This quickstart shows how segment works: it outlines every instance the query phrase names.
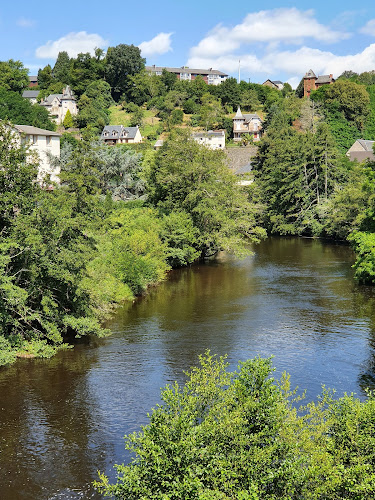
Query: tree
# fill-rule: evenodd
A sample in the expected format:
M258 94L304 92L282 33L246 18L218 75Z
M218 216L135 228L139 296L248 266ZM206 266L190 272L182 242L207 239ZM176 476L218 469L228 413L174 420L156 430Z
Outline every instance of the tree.
M8 91L0 88L0 120L8 120L15 124L26 125L30 125L49 130L55 130L55 126L51 121L47 111L44 107L37 104L32 105L28 100L23 98L18 92Z
M216 99L215 97L210 94L206 93L201 97L202 105L200 111L200 125L207 130L217 128L219 123L222 121L223 112L220 99Z
M29 83L28 73L28 69L23 66L22 62L11 59L7 61L0 61L0 87L6 90L10 90L15 92L22 93L23 90L28 87Z
M264 236L264 231L257 227L256 220L256 209L247 199L246 193L238 186L236 176L228 169L223 151L213 151L206 147L196 143L187 131L175 130L156 155L155 162L150 169L150 202L159 208L163 213L168 214L176 210L188 213L191 217L195 227L199 233L197 247L202 257L213 254L220 249L226 249L240 253L244 251L248 241L255 241Z
M83 94L91 83L104 77L104 64L103 60L98 60L97 57L93 57L90 53L79 53L76 58L71 60L69 79L74 93L79 97Z
M68 129L73 127L74 126L74 122L71 114L69 109L68 109L64 119L63 121L63 125L65 129Z
M363 403L352 395L334 400L330 391L324 390L317 402L296 408L296 403L300 400L290 388L289 376L285 372L279 382L273 378L271 360L258 358L240 363L237 371L230 373L225 358L217 358L207 353L199 358L200 364L186 373L186 383L181 387L176 383L166 386L161 393L162 403L151 411L148 424L139 432L125 436L126 448L134 455L129 465L117 465L117 482L112 485L103 473L95 484L99 491L115 499L152 500L166 499L213 500L289 500L308 499L313 500L353 498L364 500L372 500L375 490L373 443L375 439L373 424L375 416L375 398L372 392Z
M70 82L69 78L71 61L67 52L65 51L60 51L59 53L52 71L53 76L56 80L65 84L69 84Z
M130 96L131 84L130 77L144 69L145 63L145 59L141 57L141 53L139 48L132 45L121 44L114 47L109 47L107 52L106 65L106 79L111 86L112 90L112 95L117 103L121 95L124 95L127 100Z
M38 74L38 87L41 89L46 89L53 83L54 79L51 66L48 63L48 65L43 68L44 69L39 69Z

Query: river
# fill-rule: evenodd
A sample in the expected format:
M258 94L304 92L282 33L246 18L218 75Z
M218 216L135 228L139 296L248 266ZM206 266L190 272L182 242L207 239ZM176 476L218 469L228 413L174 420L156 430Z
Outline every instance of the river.
M375 387L375 289L355 285L352 272L353 254L348 247L311 239L285 238L270 238L255 248L255 255L239 261L225 254L209 262L170 273L166 281L132 304L120 310L108 325L114 334L105 339L87 341L59 354L51 360L21 360L11 367L0 369L0 500L100 499L91 485L99 469L114 479L113 464L128 460L123 443L123 434L139 430L147 421L147 412L159 402L160 388L171 381L184 381L184 370L197 363L198 355L208 349L219 355L226 354L233 370L238 362L258 355L273 356L277 377L285 370L291 374L292 385L306 390L308 401L318 396L322 384L336 389L338 395L353 391L363 399L365 386Z

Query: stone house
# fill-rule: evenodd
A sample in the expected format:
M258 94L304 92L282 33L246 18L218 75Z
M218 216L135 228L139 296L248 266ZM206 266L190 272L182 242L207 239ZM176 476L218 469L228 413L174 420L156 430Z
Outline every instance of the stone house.
M31 152L35 152L39 156L38 177L38 182L43 183L47 176L49 176L50 180L55 183L59 183L60 168L52 165L50 155L59 158L60 156L60 139L61 135L59 133L27 125L14 125L13 130L18 136L20 144L28 145Z
M262 121L260 117L256 114L242 114L239 106L237 112L233 120L233 137L235 142L240 142L243 135L248 134L252 137L254 141L259 141L262 136L263 129L262 128Z
M373 147L374 147L375 141L365 140L360 139L356 140L349 150L348 150L346 154L350 159L352 161L356 160L359 162L366 160L375 161L375 155Z
M276 80L277 81L272 81L269 79L262 83L263 86L267 86L271 88L273 88L278 90L282 90L284 88L284 84L280 81Z
M322 75L317 77L314 72L310 69L304 76L304 97L309 97L312 90L315 90L324 85L328 85L334 83L335 81L332 74L328 75Z
M133 143L142 143L142 137L138 126L134 127L125 127L122 125L109 125L104 127L103 132L102 130L101 138L105 143L109 145Z
M64 120L68 110L69 110L72 116L78 115L78 110L76 100L69 86L68 86L63 90L63 94L51 94L43 100L40 104L46 108L57 124L61 124Z
M220 149L225 149L225 132L222 130L215 131L209 130L211 131L196 132L192 134L192 137L197 143L202 144L213 150Z

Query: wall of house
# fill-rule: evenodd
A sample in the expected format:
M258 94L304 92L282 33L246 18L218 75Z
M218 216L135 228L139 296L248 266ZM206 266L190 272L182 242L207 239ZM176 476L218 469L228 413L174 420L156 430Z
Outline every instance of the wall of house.
M38 181L42 181L49 174L52 182L59 183L60 168L52 168L48 154L51 154L56 157L60 157L60 137L56 136L32 135L26 138L30 145L30 151L34 151L38 154L40 161L38 172Z
M310 94L312 90L316 90L315 79L313 78L305 78L304 81L304 96L310 96Z

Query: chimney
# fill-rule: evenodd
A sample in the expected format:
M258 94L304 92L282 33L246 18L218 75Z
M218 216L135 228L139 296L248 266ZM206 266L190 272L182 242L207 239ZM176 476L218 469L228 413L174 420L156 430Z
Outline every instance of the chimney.
M333 74L330 74L329 77L332 78L333 78Z

